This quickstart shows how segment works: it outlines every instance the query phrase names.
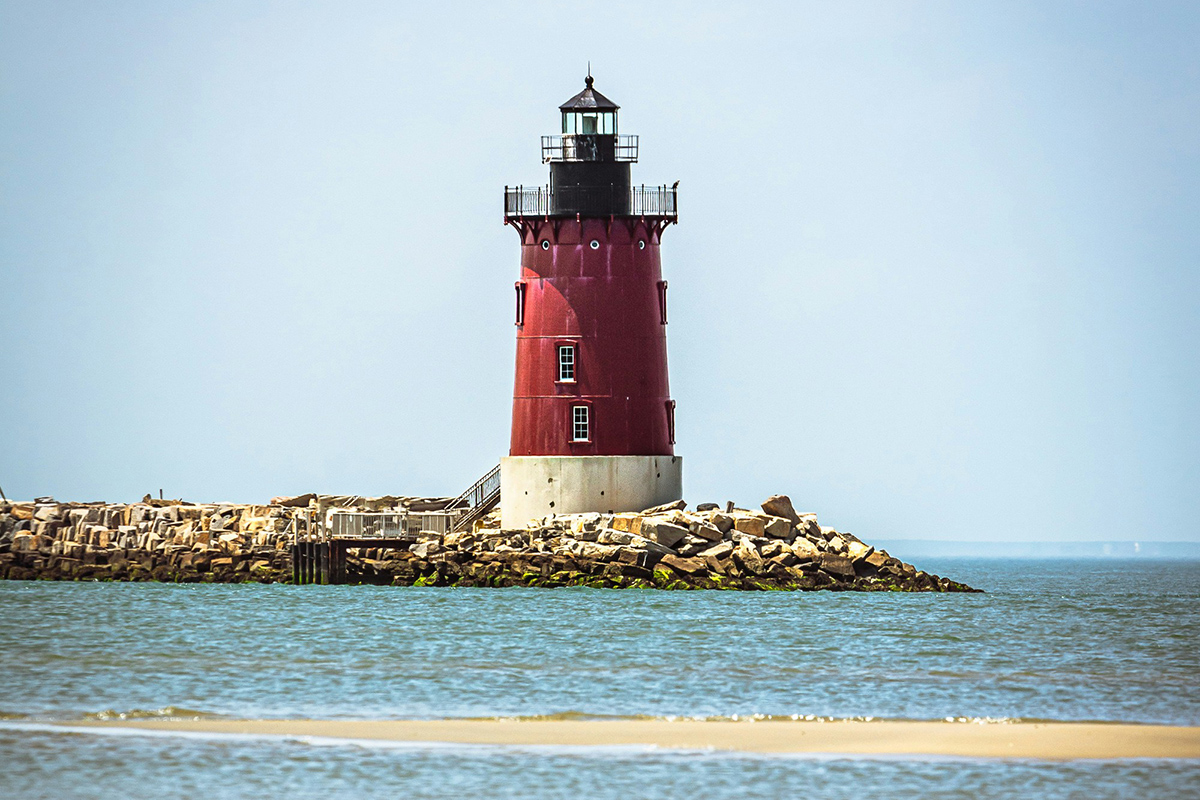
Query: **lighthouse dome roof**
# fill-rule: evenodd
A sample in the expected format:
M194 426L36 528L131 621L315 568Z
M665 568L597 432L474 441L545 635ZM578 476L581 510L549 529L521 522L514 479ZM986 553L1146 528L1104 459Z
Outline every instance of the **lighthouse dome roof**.
M571 98L559 107L561 111L582 110L615 110L620 107L593 88L593 77L589 74L585 80L585 89Z

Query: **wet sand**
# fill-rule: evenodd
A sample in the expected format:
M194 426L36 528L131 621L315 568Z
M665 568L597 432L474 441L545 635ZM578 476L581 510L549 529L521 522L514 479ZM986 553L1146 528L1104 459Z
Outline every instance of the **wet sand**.
M928 756L1047 759L1200 758L1200 727L1086 723L1021 723L983 724L930 721L879 721L863 722L640 720L397 720L393 721L160 719L156 720L94 721L69 725L222 734L322 737L343 739L523 746L603 746L646 745L675 749L703 749L776 754L840 754L862 756Z

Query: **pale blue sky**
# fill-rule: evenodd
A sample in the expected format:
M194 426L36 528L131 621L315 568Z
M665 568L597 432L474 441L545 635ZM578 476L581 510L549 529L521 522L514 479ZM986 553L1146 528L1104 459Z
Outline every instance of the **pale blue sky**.
M663 259L672 299L669 350L687 499L753 503L776 491L863 538L1066 539L1200 539L1200 4L1076 2L603 4L326 2L41 2L0 2L0 485L10 497L129 500L159 489L188 499L254 501L294 492L454 494L507 452L514 346L511 289L518 272L518 237L500 221L503 185L544 182L537 137L557 130L556 106L579 90L590 58L598 89L622 105L622 131L642 136L635 182L681 182L681 224L665 234Z

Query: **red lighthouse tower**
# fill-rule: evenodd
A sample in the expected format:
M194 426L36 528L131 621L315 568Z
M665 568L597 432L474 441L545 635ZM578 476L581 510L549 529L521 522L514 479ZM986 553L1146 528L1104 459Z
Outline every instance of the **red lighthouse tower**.
M505 219L521 237L521 278L516 284L517 353L510 455L501 462L502 526L515 529L549 513L639 510L682 497L682 460L674 454L674 402L669 395L666 342L667 284L661 277L660 240L665 228L677 220L677 187L632 185L629 166L638 159L638 138L618 132L618 106L595 90L589 73L584 90L561 105L562 134L542 137L542 159L551 166L548 186L505 188Z

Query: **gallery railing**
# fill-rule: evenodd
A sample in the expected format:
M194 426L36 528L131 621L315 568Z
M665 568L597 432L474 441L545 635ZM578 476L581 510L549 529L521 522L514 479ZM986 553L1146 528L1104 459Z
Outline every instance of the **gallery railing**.
M554 161L604 161L637 162L639 152L639 139L637 135L612 134L566 134L541 136L543 163Z
M609 187L573 187L551 190L550 186L536 187L505 187L505 219L532 217L591 215L604 215L661 217L674 220L678 217L677 188L673 186L636 186L626 190Z

